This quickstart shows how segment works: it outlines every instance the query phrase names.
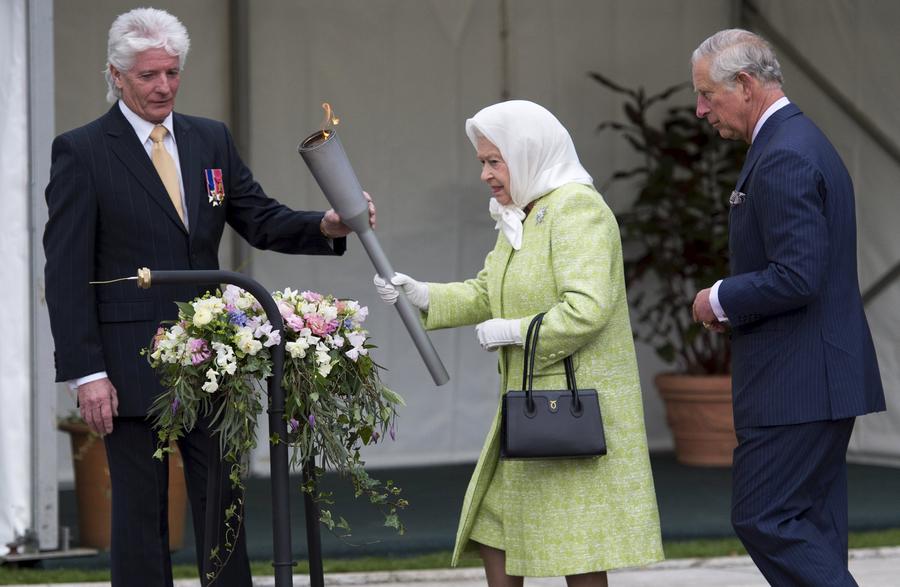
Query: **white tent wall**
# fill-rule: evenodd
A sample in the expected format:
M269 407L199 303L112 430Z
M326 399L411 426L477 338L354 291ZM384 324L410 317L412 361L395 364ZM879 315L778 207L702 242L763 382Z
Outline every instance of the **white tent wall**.
M0 183L4 188L2 199L4 228L0 233L0 248L3 252L3 262L0 266L0 281L4 284L2 296L5 322L0 340L0 401L4 407L0 411L0 536L0 556L8 551L7 546L32 526L30 445L31 423L29 417L31 374L31 338L29 317L31 310L29 277L31 268L28 222L29 218L28 103L28 47L26 2L17 0L0 4L0 65L0 78L6 81L0 88Z
M754 4L765 19L783 36L859 110L863 112L894 144L900 146L900 112L895 105L900 83L893 66L900 51L900 38L895 34L900 8L889 0L853 1L823 0L756 0ZM829 136L843 157L854 181L856 192L860 286L864 292L900 260L900 233L896 228L900 213L900 164L891 158L821 91L796 63L781 55L786 92ZM850 447L850 457L860 461L900 464L900 315L900 281L896 281L869 304L866 310L875 341L888 407L887 412L858 418Z
M583 163L601 187L614 170L630 165L634 157L622 140L594 132L599 121L622 117L620 101L586 76L595 69L628 86L657 90L689 78L689 54L709 33L735 23L735 3L718 0L452 0L303 0L271 0L249 4L249 141L244 156L267 192L294 208L321 209L328 205L296 153L297 143L321 124L321 102L330 101L343 121L337 129L361 181L378 202L380 240L396 269L424 280L456 280L475 275L495 237L472 149L463 132L463 120L504 95L535 100L551 108L571 131ZM496 357L480 351L471 328L431 333L452 380L441 388L433 384L394 311L380 303L371 285L372 267L359 242L351 236L348 253L341 259L285 256L253 250L246 262L252 276L269 288L300 287L355 298L370 306L376 360L389 368L384 379L407 399L396 439L366 453L369 464L387 466L471 461L476 457L496 405ZM883 74L897 50L889 25L900 11L890 2L789 1L757 3L765 14L830 76L852 90L849 97L896 133L898 115L890 106L896 80ZM834 139L851 169L859 192L860 260L864 288L884 272L898 248L885 209L897 206L889 191L897 183L896 168L787 63L788 92ZM114 16L139 4L122 0L55 2L57 132L91 121L108 108L100 70L105 60L106 32ZM177 103L180 111L229 121L229 29L227 3L212 0L185 3L168 0L153 3L181 17L194 40ZM900 358L892 343L898 331L895 286L867 308L878 341L883 373L895 406ZM653 449L671 448L671 438L652 379L664 367L646 346L638 345L648 435ZM890 416L860 419L853 450L888 455L897 454L897 425ZM624 186L612 185L602 189L614 210L624 210L633 195ZM59 434L61 478L71 479L66 438ZM264 442L254 456L254 472L269 470ZM505 6L508 40L501 39L501 7ZM222 250L223 267L231 267L228 239ZM71 398L60 394L60 412L71 410Z

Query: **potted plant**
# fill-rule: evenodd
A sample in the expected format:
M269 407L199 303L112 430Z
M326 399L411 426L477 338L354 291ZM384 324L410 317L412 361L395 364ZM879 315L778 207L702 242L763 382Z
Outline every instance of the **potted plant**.
M613 130L623 137L642 159L635 167L613 173L612 181L633 181L639 193L629 210L618 216L625 253L625 274L636 322L635 338L651 345L662 360L672 366L672 372L657 375L655 382L666 404L668 422L673 431L677 461L690 465L729 466L736 442L732 420L729 336L708 331L692 320L691 308L696 292L728 274L728 196L736 184L746 151L740 143L722 140L706 122L696 117L692 106L670 106L660 115L650 111L690 85L678 84L653 95L620 86L597 72L588 74L606 88L624 97L625 122L609 121L599 124L598 131Z
M87 425L76 413L58 422L58 429L69 434L71 441L76 497L78 508L79 542L82 546L105 550L109 549L111 532L111 483L104 444L100 436L89 429ZM174 446L169 458L169 493L168 518L170 551L178 550L183 544L187 500L182 459Z

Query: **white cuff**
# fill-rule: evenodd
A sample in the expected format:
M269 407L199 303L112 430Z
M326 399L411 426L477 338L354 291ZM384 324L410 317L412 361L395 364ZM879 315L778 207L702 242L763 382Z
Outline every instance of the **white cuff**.
M87 383L109 377L105 371L101 371L72 380L69 380L67 383L71 391L77 391L79 386Z
M712 287L710 292L709 301L713 311L719 322L727 323L728 319L719 301L718 292L719 288L723 281L724 280L718 280Z

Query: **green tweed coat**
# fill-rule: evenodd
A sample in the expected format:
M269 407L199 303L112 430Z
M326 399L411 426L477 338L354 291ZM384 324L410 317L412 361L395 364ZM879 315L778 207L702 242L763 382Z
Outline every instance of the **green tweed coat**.
M521 318L522 338L533 315L546 311L537 348L535 389L561 389L566 386L562 358L573 353L578 387L598 389L609 454L597 459L499 461L499 405L464 499L452 563L478 551L470 536L476 520L495 535L483 542L506 551L506 574L521 576L559 576L648 564L663 559L658 512L648 454L638 373L625 293L620 236L614 215L593 187L568 183L537 200L524 222L523 245L515 252L501 233L476 278L459 283L429 284L430 306L423 318L428 330L470 325L495 317ZM500 392L521 388L523 349L515 345L499 349ZM489 508L494 522L487 522Z

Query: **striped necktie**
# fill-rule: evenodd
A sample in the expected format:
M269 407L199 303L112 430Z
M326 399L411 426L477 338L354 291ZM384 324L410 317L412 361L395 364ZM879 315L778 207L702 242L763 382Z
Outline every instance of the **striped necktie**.
M151 159L181 220L186 226L179 185L177 170L173 159L164 146L163 141L168 132L164 126L157 124L149 134L152 142Z

